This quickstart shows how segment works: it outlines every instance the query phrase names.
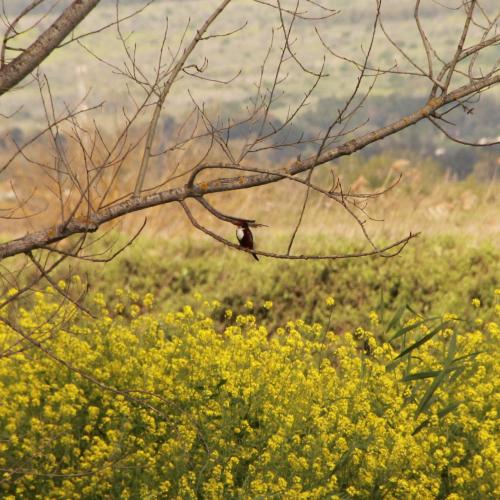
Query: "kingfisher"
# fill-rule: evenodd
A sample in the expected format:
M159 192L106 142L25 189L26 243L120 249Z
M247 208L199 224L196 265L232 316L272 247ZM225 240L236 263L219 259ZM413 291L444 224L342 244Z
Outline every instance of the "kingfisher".
M241 220L235 223L237 226L236 232L236 236L241 247L246 248L252 250L254 249L254 238L247 221ZM257 254L254 252L252 252L252 256L258 261L259 261Z

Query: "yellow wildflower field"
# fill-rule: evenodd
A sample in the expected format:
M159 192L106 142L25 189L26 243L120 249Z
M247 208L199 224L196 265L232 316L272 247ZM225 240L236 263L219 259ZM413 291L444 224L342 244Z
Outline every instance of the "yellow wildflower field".
M157 313L152 294L142 297L119 290L113 308L97 293L93 299L93 318L72 304L63 304L50 289L35 296L32 304L3 312L5 320L14 314L23 331L15 331L0 322L0 495L4 498L294 498L498 498L499 457L496 444L499 399L498 306L491 311L476 301L469 306L476 314L475 322L465 322L451 314L432 320L414 317L380 326L376 312L369 313L373 332L360 327L352 332L336 332L334 326L291 321L272 331L257 322L247 301L244 314L220 309L220 304L199 299L197 308L186 306L180 312ZM324 298L321 308L338 308L332 296ZM272 314L273 302L267 301L263 306ZM224 316L224 328L212 318Z

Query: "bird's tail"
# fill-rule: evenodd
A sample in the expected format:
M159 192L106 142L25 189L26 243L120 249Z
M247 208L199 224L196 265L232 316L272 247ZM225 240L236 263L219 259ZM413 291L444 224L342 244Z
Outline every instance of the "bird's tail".
M259 259L256 253L252 253L252 255L258 262L259 260Z

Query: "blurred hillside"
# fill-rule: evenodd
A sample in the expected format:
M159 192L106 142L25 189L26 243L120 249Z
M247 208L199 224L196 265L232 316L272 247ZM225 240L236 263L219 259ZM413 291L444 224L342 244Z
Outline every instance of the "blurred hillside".
M157 1L123 23L121 29L125 44L118 38L115 27L104 30L61 48L43 63L42 70L50 83L56 111L60 114L68 106L77 106L81 109L101 103L103 107L89 115L89 125L94 120L111 135L119 130L123 123L122 109L131 109L133 99L141 98L141 90L116 73L127 64L125 45L146 75L154 76L165 28L167 32L165 53L175 53L183 39L188 39L219 2L215 0L178 1ZM279 37L279 13L274 9L250 0L242 0L233 3L214 25L210 34L228 33L244 27L232 35L211 38L199 46L189 62L200 67L206 64L205 77L212 80L236 79L227 85L184 75L175 85L163 113L163 137L172 137L189 114L194 100L222 120L241 118L254 97L261 66L274 32L275 39L263 77L264 85L269 87L273 80L282 41ZM326 70L331 77L321 80L286 137L316 137L332 121L355 86L358 73L349 62L332 56L322 45L318 34L338 55L361 60L369 40L376 2L337 0L324 5L340 12L331 18L312 22L296 20L291 38L299 59L306 62L310 71L319 71L324 57ZM434 158L461 177L467 177L478 163L488 163L491 173L496 169L500 148L465 148L449 141L429 123L421 123L364 151L365 157L391 150L402 156L410 151ZM379 77L352 125L359 125L359 133L384 125L415 109L427 96L430 89L429 82L422 78L388 73ZM21 88L8 99L0 100L0 149L8 150L26 141L44 127L45 117L38 87L32 84ZM457 109L449 116L449 130L456 138L489 143L499 137L500 90L496 87L473 103ZM425 54L413 16L414 2L384 0L382 11L384 26L394 41L423 67L426 63ZM420 12L422 22L437 53L444 58L453 53L461 31L462 13L437 2L423 2ZM273 126L279 126L288 109L301 100L314 81L314 77L291 64L283 72L289 75L270 114ZM103 0L80 27L74 36L98 29L145 7L146 1L121 0L118 12L114 0ZM371 63L374 67L389 68L395 66L402 71L411 69L404 57L378 32ZM21 37L16 43L29 44L70 1L57 3L35 28ZM274 162L313 152L313 146L274 150L269 159ZM498 57L497 47L492 46L476 62L478 68L492 66ZM5 2L5 13L11 19L28 1ZM481 2L485 15L495 15L498 3L494 0ZM232 138L247 137L253 131L244 126L234 129ZM37 20L43 11L39 7L26 21L26 27ZM471 44L477 41L477 31L473 27L467 41ZM286 0L282 5L288 7L295 3ZM310 2L311 15L316 12Z

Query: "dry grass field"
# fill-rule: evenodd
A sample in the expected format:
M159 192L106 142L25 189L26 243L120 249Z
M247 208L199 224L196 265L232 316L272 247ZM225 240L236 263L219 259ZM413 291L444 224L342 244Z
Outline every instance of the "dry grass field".
M332 173L341 181L344 190L359 193L374 193L384 190L401 176L400 182L384 195L370 201L366 213L375 220L367 220L367 230L378 241L398 240L411 232L422 232L425 236L448 235L465 237L473 244L486 239L500 245L500 221L498 217L499 191L498 175L481 180L481 164L476 165L476 171L465 179L459 181L432 159L413 156L403 157L388 153L369 158L355 157L342 159L312 176L315 183L328 187ZM305 194L305 186L289 181L282 182L250 190L209 196L209 200L221 211L236 216L253 219L268 226L256 230L256 241L261 250L278 251L274 242L289 235L296 223ZM14 195L9 182L0 183L0 188L4 203L15 203L15 195L22 199L30 199L26 209L18 212L31 217L2 222L2 235L20 236L38 226L45 227L58 222L59 210L57 195L44 180L41 170L38 174L41 181L35 187L32 176L37 167L32 166L28 174L15 176L13 181L16 187ZM306 251L311 238L320 236L334 242L337 238L350 239L363 244L364 237L358 225L338 203L312 192L295 247L297 251ZM181 208L175 203L130 215L108 226L131 234L148 218L145 233L166 238L209 238L192 227ZM234 226L221 222L198 209L197 204L191 203L192 209L209 228L230 240L234 238ZM134 160L130 160L131 173L122 177L133 186ZM110 200L127 190L123 182L119 186L120 191L109 193ZM71 195L66 204L71 207ZM79 198L74 192L73 202Z

